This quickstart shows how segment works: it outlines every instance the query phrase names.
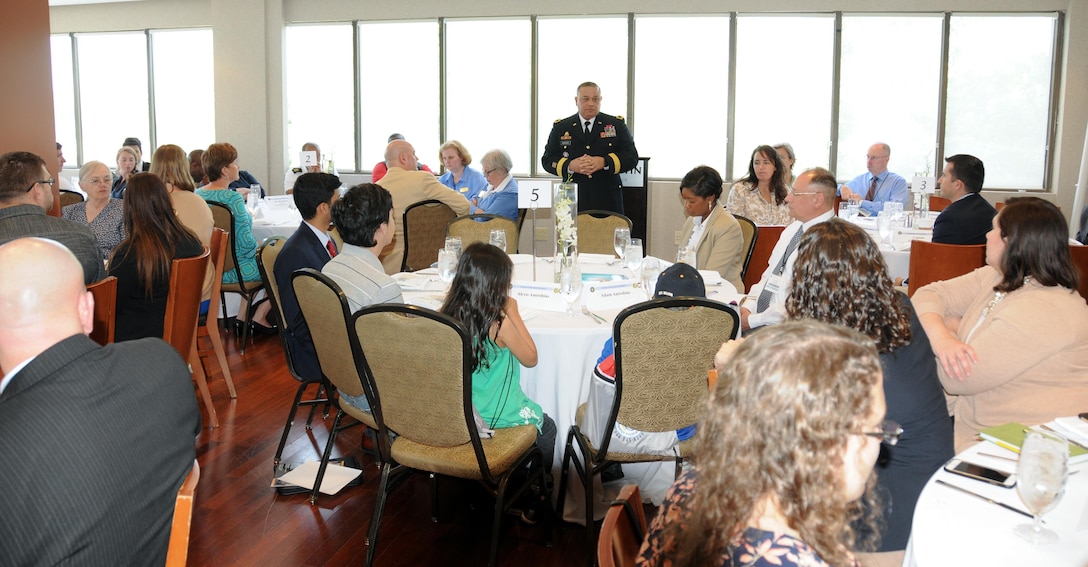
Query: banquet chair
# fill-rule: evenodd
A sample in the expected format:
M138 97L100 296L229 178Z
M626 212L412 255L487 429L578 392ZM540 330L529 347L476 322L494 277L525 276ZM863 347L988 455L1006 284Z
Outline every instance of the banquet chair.
M262 282L244 282L238 263L237 252L234 241L236 229L233 213L229 207L220 203L208 202L212 213L214 226L223 230L228 236L228 252L225 256L224 267L224 272L235 271L237 283L221 283L220 298L223 318L228 320L225 302L225 293L238 293L246 302L246 309L242 321L240 353L244 355L249 334L250 323L256 308L255 297L263 287Z
M191 523L195 491L200 479L200 469L199 464L195 459L193 465L178 491L176 499L165 565L169 567L186 567L187 561Z
M1005 201L1000 201L995 203L994 204L995 210L999 212L1003 209L1005 205Z
M283 310L279 283L276 279L274 269L276 260L288 238L281 236L267 238L260 246L257 252L258 266L262 279L269 294L274 314L278 323L278 335L283 345L288 371L299 384L278 446L274 458L274 467L278 465L297 411L300 406L310 406L310 412L306 424L306 429L311 430L314 413L318 405L326 404L326 418L329 400L323 396L323 392L327 392L327 384L321 380L315 381L302 377L295 368L294 357L287 335L289 328ZM305 392L311 384L318 384L314 399L302 401Z
M206 314L198 318L196 342L198 359L190 363L204 365L204 360L214 354L232 399L238 398L232 378L219 331L217 313L219 309L220 293L226 247L228 242L227 235L222 229L213 228L210 244L209 264L213 269L214 274L209 304ZM211 348L201 348L202 339L206 339L211 344ZM207 375L206 364L203 371Z
M632 221L623 214L601 210L586 210L578 213L577 218L578 230L577 241L579 253L585 253L615 255L615 228L632 228Z
M741 251L743 259L742 268L742 280L745 275L754 250L756 241L759 233L759 229L755 223L746 217L734 215L740 226L743 238Z
M517 498L529 488L534 477L545 487L542 453L536 444L537 428L532 424L494 430L494 437L482 440L473 417L471 352L473 341L462 324L443 314L415 306L397 304L380 304L363 309L355 315L351 331L352 343L362 364L362 373L372 395L372 405L379 428L379 443L383 454L382 473L370 528L366 565L373 564L384 509L390 490L412 470L430 473L432 481L432 505L435 492L435 474L478 481L495 499L490 547L489 565L496 565L499 534L504 513ZM510 489L513 476L527 467L532 472ZM544 493L539 497L550 521L550 501ZM426 356L420 356L419 347L427 344ZM399 435L390 442L389 431L394 431Z
M344 243L343 239L338 230L335 226L329 227L328 233L330 237L334 242L338 251L343 250Z
M83 202L85 200L83 195L77 192L68 190L60 190L59 193L60 206L62 208L72 204Z
M639 489L637 484L626 484L620 491L616 499L612 501L602 524L597 549L597 558L599 567L633 567L647 529L644 509Z
M739 314L723 303L695 297L655 299L628 307L618 314L613 324L615 355L615 393L601 439L589 439L580 428L587 404L578 406L575 421L568 432L561 472L558 515L562 517L570 464L574 467L585 489L587 548L587 563L592 564L596 540L594 521L593 478L615 463L636 463L674 460L675 476L679 476L683 462L691 454L693 439L680 442L673 455L615 452L609 450L611 434L617 421L627 427L646 432L674 431L699 422L703 416L708 395L707 373L721 344L738 336L740 325Z
M967 273L985 265L985 245L960 245L933 243L914 239L911 243L909 266L908 296L913 296L916 290L932 282L950 279Z
M1069 245L1072 262L1079 273L1080 278L1079 285L1079 292L1081 296L1088 300L1088 246Z
M785 227L778 225L763 225L758 228L752 253L749 258L743 278L745 289L740 292L750 290L761 278L768 265L771 254Z
M205 247L203 253L199 256L190 258L174 259L172 263L169 290L165 312L163 340L175 348L184 360L192 361L198 358L195 340L199 308L208 259L211 251ZM219 427L218 420L201 364L189 364L190 371L199 388L213 427Z
M292 283L301 311L309 329L316 351L322 374L338 390L352 396L365 395L373 408L373 401L369 393L364 388L349 335L351 312L345 295L336 283L312 267L295 271L292 277ZM379 429L373 414L346 403L341 403L331 390L327 392L330 402L337 410L320 463L316 479L310 497L311 504L315 504L336 438L340 432L360 424L374 430ZM350 424L342 425L345 415L354 418ZM411 346L417 349L422 342Z
M942 211L951 204L951 200L937 195L930 195L929 200L929 211L938 212Z
M102 346L114 342L115 332L115 326L117 290L117 279L114 275L94 283L87 287L87 291L91 292L94 299L93 322L93 329L89 336L93 340Z
M504 230L506 234L506 253L511 254L517 253L519 236L517 224L508 218L492 214L479 213L460 216L451 220L447 226L446 233L449 237L461 237L463 248L474 242L489 243L491 230Z
M457 215L449 206L437 200L432 199L412 204L404 210L402 221L404 244L404 253L402 261L401 272L409 272L427 268L437 262L439 249L443 248L445 244L446 227Z

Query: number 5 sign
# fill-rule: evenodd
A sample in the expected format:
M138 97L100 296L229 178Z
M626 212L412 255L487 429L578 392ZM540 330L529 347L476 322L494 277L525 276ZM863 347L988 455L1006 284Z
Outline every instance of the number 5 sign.
M552 193L551 188L552 182L549 180L539 180L531 179L519 181L518 200L518 207L524 209L535 208L542 209L551 208L552 204Z

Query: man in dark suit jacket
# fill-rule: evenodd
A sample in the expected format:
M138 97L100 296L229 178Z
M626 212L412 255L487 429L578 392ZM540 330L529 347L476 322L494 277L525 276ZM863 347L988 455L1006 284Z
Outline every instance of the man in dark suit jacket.
M0 385L0 511L0 565L106 565L163 564L166 556L176 495L195 459L194 438L201 425L188 367L175 350L160 339L144 339L100 347L86 336L93 326L93 297L85 290L80 265L70 251L52 240L23 237L0 247L0 367L7 373Z
M294 183L292 196L297 209L303 217L304 221L284 245L275 262L274 273L282 307L286 321L282 321L285 343L295 371L306 382L320 381L322 375L308 327L301 313L291 282L291 276L297 270L304 268L321 269L336 252L335 244L327 232L331 219L331 206L339 197L340 179L335 175L320 173L303 173Z
M638 153L631 134L622 116L612 116L598 112L601 99L599 87L595 83L587 82L579 85L575 99L579 112L571 117L555 120L541 161L544 169L567 181L568 177L578 184L578 210L605 210L623 213L622 189L619 174L632 168L638 163Z
M939 180L941 194L953 202L939 214L933 225L932 242L938 243L963 245L986 244L986 234L992 227L992 220L996 213L996 209L980 195L985 175L983 162L974 156L963 154L958 154L946 158L946 165Z

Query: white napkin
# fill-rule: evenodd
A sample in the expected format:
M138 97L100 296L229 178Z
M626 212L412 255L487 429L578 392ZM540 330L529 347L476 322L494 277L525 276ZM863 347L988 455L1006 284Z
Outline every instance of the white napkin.
M1061 417L1057 418L1052 422L1052 426L1067 436L1083 444L1088 444L1088 423L1075 416Z
M392 275L403 291L441 291L445 289L445 283L438 278L436 272L431 270L422 270L415 272L404 272Z

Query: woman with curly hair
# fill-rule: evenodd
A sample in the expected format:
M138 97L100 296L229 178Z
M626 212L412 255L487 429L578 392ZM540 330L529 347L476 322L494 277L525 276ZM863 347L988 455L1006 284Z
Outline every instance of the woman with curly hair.
M877 466L877 482L880 499L883 503L883 528L879 552L904 551L909 537L916 502L928 478L953 455L952 427L929 341L906 295L895 291L884 260L875 242L857 225L833 218L806 231L799 244L791 292L786 302L786 311L790 319L809 319L842 325L857 330L874 341L880 354L888 419L901 424L903 432L896 446L883 446Z
M793 219L790 210L785 201L789 188L785 180L789 172L782 163L776 150L768 145L761 145L754 150L750 159L748 174L731 187L725 207L734 215L744 216L758 225L788 225Z
M857 538L849 522L873 507L858 500L873 487L872 469L884 434L884 404L879 358L871 341L853 330L811 321L793 321L770 327L741 342L733 341L724 345L726 363L719 368L720 378L710 395L707 412L696 440L694 467L683 473L669 491L639 553L637 565L705 566L710 565L850 566L858 564L851 553Z

